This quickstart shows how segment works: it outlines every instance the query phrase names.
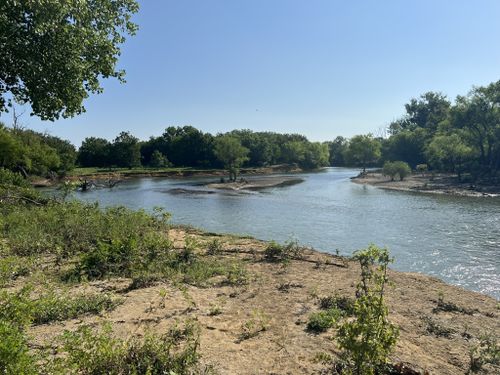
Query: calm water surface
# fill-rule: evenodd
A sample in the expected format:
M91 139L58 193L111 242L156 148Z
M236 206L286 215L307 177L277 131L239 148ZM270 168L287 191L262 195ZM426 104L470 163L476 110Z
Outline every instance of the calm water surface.
M500 198L472 198L417 194L384 190L352 183L349 178L359 172L351 169L329 168L325 172L304 174L305 182L297 185L247 194L186 194L174 195L167 192L173 188L191 187L208 179L195 178L182 180L146 178L127 181L111 190L102 189L77 194L78 198L87 201L98 201L104 205L124 205L129 207L150 209L158 205L173 213L173 222L193 225L210 231L253 235L259 239L283 241L293 238L304 244L326 252L334 252L338 249L341 254L350 254L372 242L380 246L387 246L396 259L393 267L400 270L419 272L436 276L448 282L485 293L500 299Z

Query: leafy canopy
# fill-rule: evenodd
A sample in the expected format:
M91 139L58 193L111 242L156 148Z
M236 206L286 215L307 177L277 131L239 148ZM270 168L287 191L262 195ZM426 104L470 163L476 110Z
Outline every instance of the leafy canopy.
M84 111L83 101L89 94L102 92L100 78L114 77L123 82L124 72L116 69L121 44L125 41L125 34L133 35L138 27L131 21L131 15L139 10L136 0L5 0L0 3L0 112L7 110L14 100L18 102L31 104L32 114L40 117L45 120L53 120L61 117L71 117Z

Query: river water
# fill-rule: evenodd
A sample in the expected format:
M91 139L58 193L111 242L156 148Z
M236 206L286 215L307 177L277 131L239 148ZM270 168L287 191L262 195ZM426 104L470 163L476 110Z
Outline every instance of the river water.
M97 201L104 205L124 205L133 209L143 208L147 210L157 206L162 207L171 212L175 223L189 224L209 231L252 235L261 239L283 241L295 238L299 243L324 251L349 255L355 250L365 247L370 243L388 247L395 259L393 268L405 271L419 272L436 276L450 283L481 292L500 298L500 198L471 198L389 191L353 183L348 179L357 174L358 170L339 168L329 168L322 172L299 175L306 180L301 184L245 194L171 194L168 190L180 188L200 188L195 186L210 179L202 178L183 179L145 178L126 181L112 189L99 189L83 193L77 193L77 198L87 201Z

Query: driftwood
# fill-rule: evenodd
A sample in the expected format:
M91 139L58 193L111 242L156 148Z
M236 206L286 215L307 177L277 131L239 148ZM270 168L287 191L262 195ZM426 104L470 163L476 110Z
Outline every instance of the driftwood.
M122 181L123 180L118 180L110 179L103 181L98 182L93 180L81 179L78 188L83 192L87 191L93 188L112 188Z

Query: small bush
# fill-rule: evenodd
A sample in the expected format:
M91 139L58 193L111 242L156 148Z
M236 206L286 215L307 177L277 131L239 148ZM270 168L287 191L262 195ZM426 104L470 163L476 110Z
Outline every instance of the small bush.
M444 300L444 296L440 295L437 301L437 304L433 311L435 313L442 311L447 312L457 312L469 315L472 315L474 312L474 310L466 308L461 307L452 302Z
M327 331L330 328L334 327L338 321L341 316L342 315L340 311L334 308L330 308L329 310L316 312L310 315L307 325L307 330L318 333Z
M355 252L354 259L360 263L361 269L361 280L357 286L356 299L354 303L352 312L354 319L345 320L339 327L337 338L338 343L343 352L344 365L347 370L357 374L372 375L386 366L388 358L396 343L399 333L397 328L388 321L388 309L384 300L385 288L387 281L387 275L388 265L392 260L387 249L381 249L371 244L368 248Z
M35 368L36 359L30 354L26 337L23 331L5 321L0 319L0 374L32 375L36 373Z
M98 314L104 311L108 311L113 309L121 302L113 299L108 295L104 294L87 295L83 294L74 297L70 297L66 295L57 295L53 292L34 301L33 324L43 324L55 321L61 321L75 318L84 314Z
M242 332L240 336L240 341L246 340L254 337L267 330L268 326L268 318L262 311L258 310L254 310L252 313L252 318L248 320L242 324Z
M137 242L130 238L124 241L120 240L113 240L109 243L102 242L98 243L96 247L90 251L83 254L79 266L79 270L91 280L96 279L101 279L110 276L122 276L129 277L132 273L132 267L138 256Z
M6 256L1 258L0 259L0 287L17 278L21 276L25 276L29 274L31 270L33 261L31 258L10 256Z
M267 246L264 252L264 257L267 261L274 262L286 262L292 259L301 257L303 249L300 247L296 241L290 241L282 245L272 240Z
M485 364L489 364L500 370L500 346L499 346L496 338L490 335L483 335L480 339L478 344L470 350L470 368L469 372L477 372L481 370Z
M0 184L5 185L11 185L21 187L25 187L25 188L30 186L29 182L25 179L23 177L21 174L13 172L9 170L4 168L0 168Z
M403 182L404 178L411 174L411 169L407 163L402 161L398 161L392 162L388 161L384 163L382 171L383 175L391 177L391 181L394 181L395 176L399 176L399 179Z
M434 335L437 337L441 337L450 338L456 331L453 329L449 327L445 326L429 317L423 317L422 319L426 324L426 329L427 333Z
M210 255L219 255L222 251L222 244L220 240L218 239L213 239L213 240L209 242L207 249L207 254Z
M196 373L199 359L198 351L199 345L198 335L192 327L187 327L183 329L176 328L163 335L147 333L143 339L135 338L127 341L123 341L113 337L110 326L106 326L99 332L94 332L88 325L80 328L75 332L66 332L63 337L63 351L65 355L55 359L52 369L61 373L71 368L74 373L119 375L126 374L148 374L152 375L169 374L183 374Z
M329 309L333 308L337 309L341 311L346 315L352 315L354 307L354 302L351 298L343 296L333 295L335 296L328 296L320 298L319 305L321 309Z

